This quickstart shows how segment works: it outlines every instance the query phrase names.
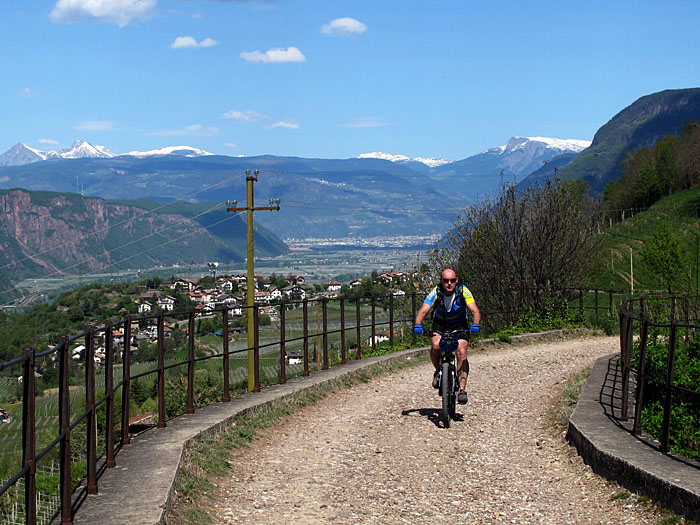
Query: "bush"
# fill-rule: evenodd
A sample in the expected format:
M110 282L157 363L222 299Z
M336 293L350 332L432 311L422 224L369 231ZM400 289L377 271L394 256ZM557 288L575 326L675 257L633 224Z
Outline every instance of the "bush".
M665 396L665 384L667 372L669 337L669 329L665 327L651 327L647 342L646 377L641 417L642 428L657 439L661 438L663 421L663 403ZM673 392L670 420L669 439L670 450L696 460L700 459L700 401L696 395L677 390ZM679 337L677 347L673 381L675 386L695 392L700 392L700 334L686 341ZM639 341L634 346L633 362L639 363Z

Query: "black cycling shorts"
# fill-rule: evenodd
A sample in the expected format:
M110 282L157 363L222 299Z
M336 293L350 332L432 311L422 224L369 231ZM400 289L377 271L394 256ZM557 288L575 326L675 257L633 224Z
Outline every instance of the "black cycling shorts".
M462 332L458 334L458 339L463 339L469 341L470 332L469 331L469 327L470 325L468 321L464 321L455 323L445 323L438 320L433 320L432 325L432 332L436 332L442 334L445 330L456 331Z

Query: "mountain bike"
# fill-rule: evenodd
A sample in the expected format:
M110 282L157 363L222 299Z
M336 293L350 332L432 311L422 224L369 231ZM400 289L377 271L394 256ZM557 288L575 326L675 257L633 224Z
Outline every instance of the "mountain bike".
M441 349L440 362L438 371L439 375L439 385L438 389L439 393L442 398L442 409L441 416L445 428L449 428L453 419L456 419L456 398L459 387L455 364L455 353L458 347L458 331L447 330L439 334L442 336L439 344Z

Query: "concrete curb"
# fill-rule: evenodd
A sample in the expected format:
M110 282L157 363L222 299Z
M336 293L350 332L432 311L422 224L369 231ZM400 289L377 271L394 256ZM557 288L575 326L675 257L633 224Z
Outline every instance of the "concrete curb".
M290 379L286 384L266 386L260 393L250 393L235 397L228 403L221 402L197 409L195 414L180 416L168 421L165 429L152 429L134 437L129 445L116 456L117 467L106 470L98 480L99 494L86 496L83 488L74 493L74 509L80 505L74 515L74 523L79 524L149 524L164 523L171 504L178 472L185 452L194 442L231 424L236 416L244 412L262 408L306 390L340 381L359 372L376 367L384 367L394 362L409 359L427 351L427 346L354 361L325 370L315 372L309 376Z
M676 513L696 522L700 522L700 465L682 457L663 454L652 448L647 441L631 434L605 413L603 390L606 386L609 362L619 354L612 354L598 359L592 369L570 420L566 437L596 474L617 482L629 490L648 497Z

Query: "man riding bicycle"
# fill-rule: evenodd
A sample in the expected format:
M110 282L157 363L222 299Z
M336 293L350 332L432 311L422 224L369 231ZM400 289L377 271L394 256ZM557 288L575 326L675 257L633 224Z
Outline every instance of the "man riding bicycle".
M442 272L440 284L432 289L418 311L415 319L414 330L415 334L423 334L422 321L434 305L430 356L435 369L432 384L433 388L438 388L439 384L440 341L442 337L441 333L446 330L461 330L458 340L456 355L459 389L457 396L458 403L467 404L468 397L465 390L469 371L467 356L468 339L470 334L479 334L481 314L473 297L468 288L459 282L455 272L451 269L446 269ZM467 317L467 309L472 313L473 321L470 327Z

